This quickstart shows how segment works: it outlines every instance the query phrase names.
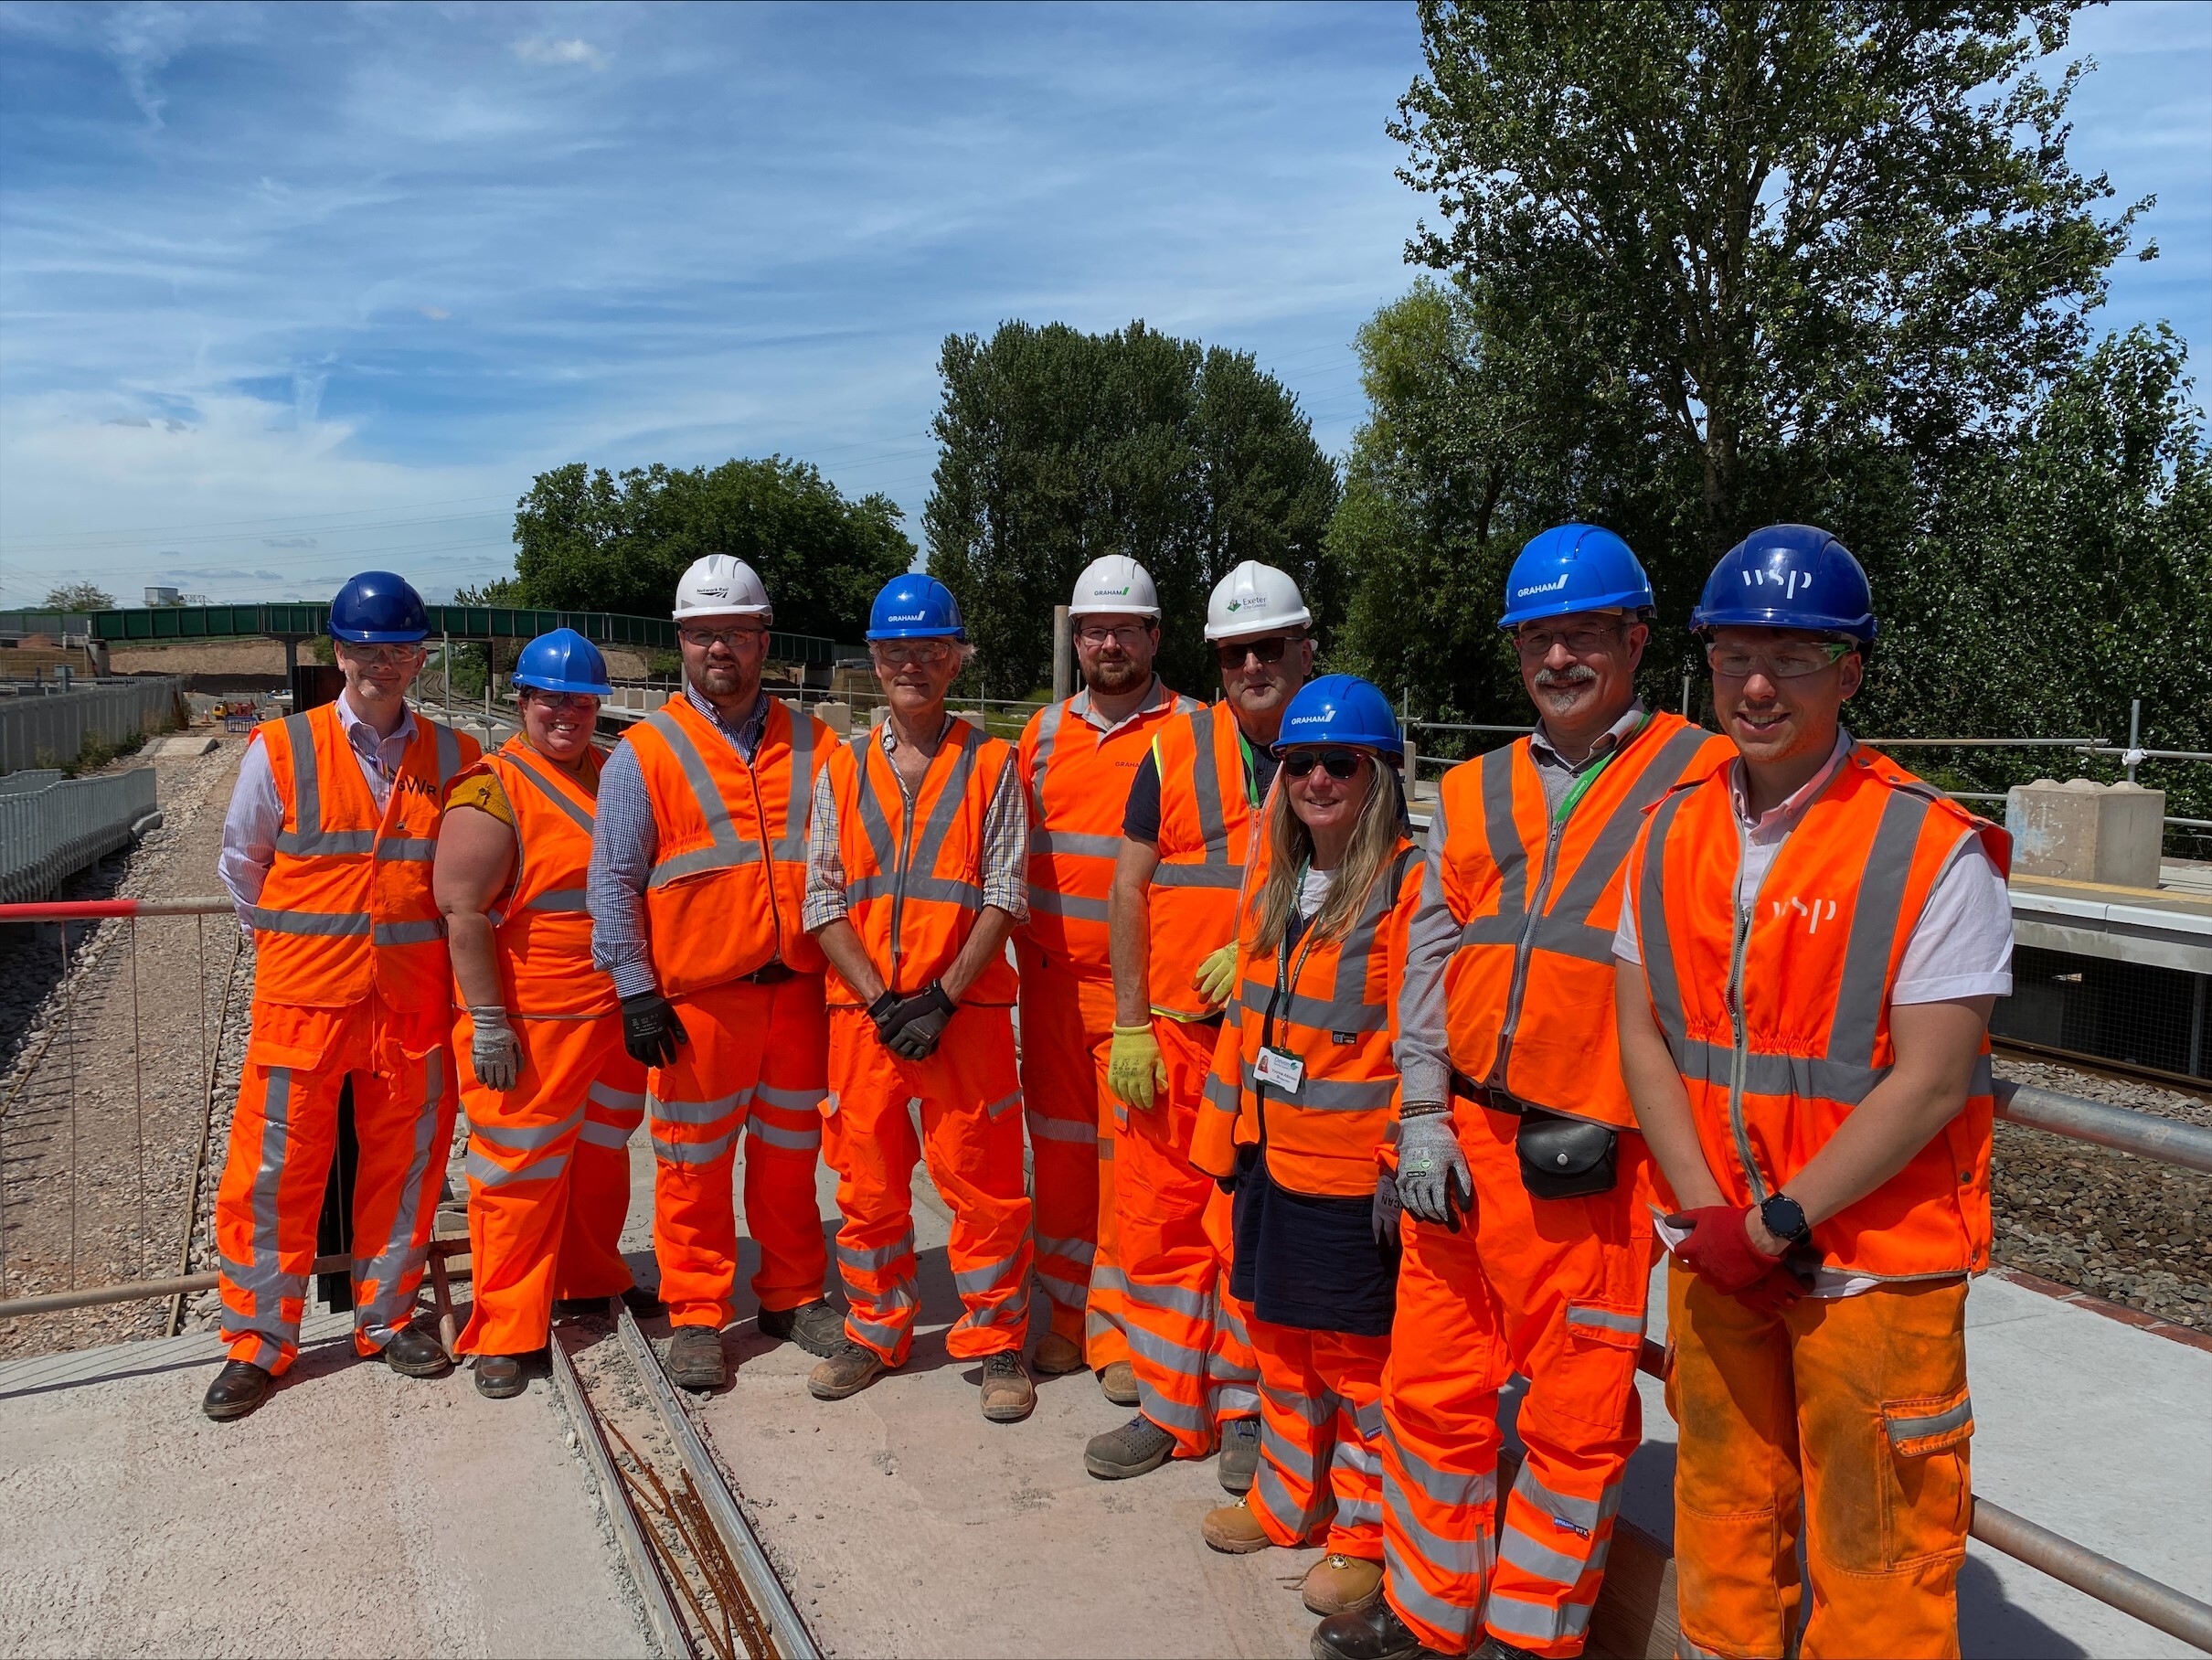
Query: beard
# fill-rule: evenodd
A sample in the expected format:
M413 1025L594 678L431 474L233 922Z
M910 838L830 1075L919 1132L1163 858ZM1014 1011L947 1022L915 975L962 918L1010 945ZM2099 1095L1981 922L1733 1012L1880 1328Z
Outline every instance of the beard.
M1085 683L1094 692L1114 695L1135 689L1149 680L1150 668L1138 665L1133 659L1123 659L1118 662L1101 661L1090 667L1084 675Z
M1596 672L1586 665L1575 664L1563 670L1539 669L1533 678L1538 699L1553 713L1566 714L1571 712L1579 701L1582 689L1598 679Z

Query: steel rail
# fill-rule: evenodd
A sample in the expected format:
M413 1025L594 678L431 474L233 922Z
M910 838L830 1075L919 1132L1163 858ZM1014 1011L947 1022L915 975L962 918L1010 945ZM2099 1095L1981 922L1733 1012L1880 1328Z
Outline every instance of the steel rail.
M213 1271L198 1273L34 1295L0 1302L0 1319L122 1303L184 1295L219 1288L219 1275ZM318 1256L308 1272L312 1274L347 1272L355 1260L347 1253ZM469 1243L464 1240L433 1240L428 1248L431 1259L440 1260L468 1254Z
M1997 1115L2008 1122L2205 1173L2212 1173L2212 1128L2002 1080L1994 1084Z
M730 1490L721 1468L675 1394L659 1360L627 1306L616 1299L614 1304L620 1336L634 1359L654 1404L734 1556L745 1590L771 1628L781 1660L822 1660L821 1652Z

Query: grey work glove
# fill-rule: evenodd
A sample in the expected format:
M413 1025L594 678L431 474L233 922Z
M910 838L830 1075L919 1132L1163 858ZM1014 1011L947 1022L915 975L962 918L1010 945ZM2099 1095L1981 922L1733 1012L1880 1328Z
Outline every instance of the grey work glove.
M917 1061L928 1059L934 1051L957 1006L943 990L941 981L933 981L923 991L906 999L889 1017L885 1044L894 1054Z
M1399 1120L1397 1191L1405 1210L1422 1221L1442 1225L1455 1234L1460 1229L1460 1217L1473 1212L1473 1192L1470 1169L1459 1143L1452 1115L1449 1111Z
M503 1006L470 1006L467 1011L473 1023L472 1062L476 1080L484 1088L502 1092L512 1091L517 1083L521 1068L520 1046Z
M1403 1208L1396 1178L1390 1169L1379 1168L1371 1210L1371 1226L1377 1246L1387 1250L1398 1246L1400 1240L1400 1223Z

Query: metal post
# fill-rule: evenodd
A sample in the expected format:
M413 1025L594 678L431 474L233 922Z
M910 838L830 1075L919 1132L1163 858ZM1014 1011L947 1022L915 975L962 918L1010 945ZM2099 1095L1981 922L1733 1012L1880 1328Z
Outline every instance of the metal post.
M452 701L451 665L451 644L450 632L441 630L441 665L443 679L443 696L441 701L444 707L450 711Z
M1686 719L1690 718L1692 713L1691 702L1693 676L1686 671L1683 676L1682 686L1683 689L1682 714Z
M1069 611L1065 604L1054 607L1053 622L1053 698L1057 702L1073 696L1073 671Z
M2139 750L2141 698L2132 698L2129 750L2125 768L2126 781L2131 784L2135 784L2138 763L2134 758L2135 752Z

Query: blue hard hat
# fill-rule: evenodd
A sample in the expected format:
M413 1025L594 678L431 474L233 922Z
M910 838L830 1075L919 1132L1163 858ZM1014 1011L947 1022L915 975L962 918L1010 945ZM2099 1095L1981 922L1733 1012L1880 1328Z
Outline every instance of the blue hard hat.
M942 582L926 574L911 572L896 577L880 591L872 604L866 639L873 641L938 637L965 640L964 622L956 599Z
M1526 544L1513 564L1506 581L1506 609L1499 626L1510 630L1527 621L1590 611L1651 609L1655 603L1646 573L1624 540L1610 529L1571 522L1543 532Z
M510 681L514 686L557 693L590 694L603 698L612 695L605 660L598 647L580 633L563 626L533 639L520 652Z
M372 570L356 574L343 585L331 603L327 627L332 638L352 644L410 643L422 641L430 631L426 609L419 593L405 579L392 572Z
M1402 760L1404 745L1397 720L1385 695L1367 679L1335 673L1316 678L1299 689L1288 707L1272 751L1279 756L1292 746L1335 744L1361 746Z
M1845 635L1866 644L1877 634L1870 585L1862 566L1834 535L1816 527L1784 524L1757 529L1718 560L1689 620L1693 632L1726 626L1757 626L1796 629Z

